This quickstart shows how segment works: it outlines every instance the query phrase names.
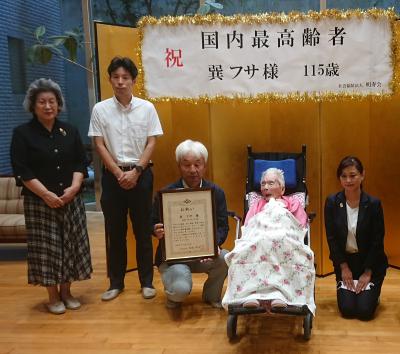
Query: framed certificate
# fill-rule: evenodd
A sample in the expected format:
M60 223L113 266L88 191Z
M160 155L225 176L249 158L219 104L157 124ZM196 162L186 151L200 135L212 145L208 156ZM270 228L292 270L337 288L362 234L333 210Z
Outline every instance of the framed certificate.
M218 248L216 238L215 208L213 195L214 191L210 188L200 188L198 189L181 189L160 191L160 214L164 229L165 235L162 242L163 257L163 261L172 262L178 262L191 261L197 259L216 257L218 254Z

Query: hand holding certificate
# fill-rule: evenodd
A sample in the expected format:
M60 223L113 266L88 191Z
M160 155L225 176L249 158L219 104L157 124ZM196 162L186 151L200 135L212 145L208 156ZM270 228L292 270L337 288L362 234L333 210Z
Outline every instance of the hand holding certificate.
M163 260L168 262L187 261L214 257L218 255L218 248L216 242L215 210L214 206L212 189L203 188L201 189L190 189L168 190L160 192L160 212L163 224L164 237L162 246L163 250Z

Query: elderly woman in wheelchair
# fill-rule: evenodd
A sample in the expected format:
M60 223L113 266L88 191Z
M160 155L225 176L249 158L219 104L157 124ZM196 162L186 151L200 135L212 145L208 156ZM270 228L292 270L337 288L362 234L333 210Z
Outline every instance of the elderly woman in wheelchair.
M243 305L243 307L258 307L262 306L271 307L301 306L306 305L313 314L315 313L314 292L314 285L315 273L312 250L303 242L307 232L307 215L301 203L295 197L284 196L285 184L283 171L276 168L268 168L262 175L260 184L263 198L251 206L245 220L241 238L236 240L234 249L224 257L229 267L228 278L228 286L221 304L226 308L230 305Z

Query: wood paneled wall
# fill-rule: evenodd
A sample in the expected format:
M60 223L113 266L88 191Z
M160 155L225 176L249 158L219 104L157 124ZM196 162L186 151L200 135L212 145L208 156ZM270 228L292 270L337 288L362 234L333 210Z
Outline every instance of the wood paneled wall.
M323 223L323 204L327 195L340 189L336 176L337 165L342 157L350 154L358 156L366 166L365 190L381 199L384 207L386 231L386 249L391 265L400 266L400 240L397 236L400 226L397 222L397 205L400 199L400 140L397 136L400 132L400 96L396 95L391 100L379 101L322 103L308 102L248 104L238 103L197 104L177 103L167 103L155 104L164 130L164 136L159 138L154 156L155 191L179 177L174 156L175 146L186 138L202 141L209 150L208 177L225 189L229 209L242 213L246 173L246 146L250 143L255 151L301 151L301 144L307 144L307 181L310 198L309 210L317 212L317 217L313 223L311 238L317 266L317 273L321 275L332 271ZM112 57L116 55L129 56L136 60L137 30L127 27L97 24L97 43L101 91L101 100L110 97L112 93L108 80L106 69ZM134 266L134 245L129 236L129 267ZM232 249L235 226L231 223L231 232L225 248ZM400 26L396 24L396 36L400 35Z

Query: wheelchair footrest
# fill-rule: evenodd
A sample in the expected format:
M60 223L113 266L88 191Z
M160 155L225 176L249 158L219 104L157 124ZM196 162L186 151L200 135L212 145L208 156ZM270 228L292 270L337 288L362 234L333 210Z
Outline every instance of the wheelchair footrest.
M294 306L288 305L290 306L279 308L277 307L269 309L271 313L280 314L292 315L299 316L306 316L309 311L307 305L299 306ZM252 308L246 308L241 305L228 305L228 313L232 315L245 315L263 313L267 312L267 309L263 306L256 307Z
M290 315L301 315L303 316L309 313L308 307L305 305L301 306L289 306L282 308L277 308L279 307L273 308L271 308L270 312L273 313L285 314Z
M228 313L234 315L244 315L251 314L264 313L267 311L265 307L261 306L258 307L246 308L241 305L229 305L228 308Z

